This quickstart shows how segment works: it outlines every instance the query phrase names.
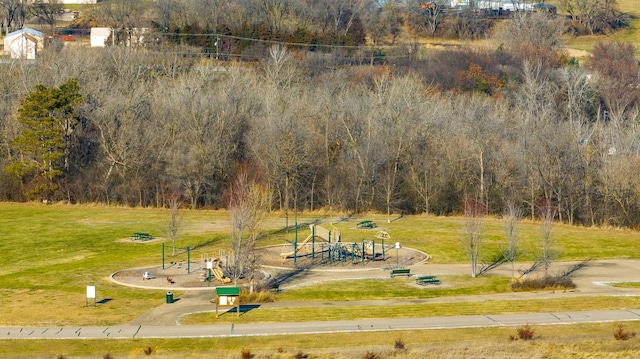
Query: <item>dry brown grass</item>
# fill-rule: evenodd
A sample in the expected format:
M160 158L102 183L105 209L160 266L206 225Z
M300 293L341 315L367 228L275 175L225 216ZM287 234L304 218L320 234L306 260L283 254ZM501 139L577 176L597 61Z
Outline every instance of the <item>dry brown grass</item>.
M515 332L516 327L479 328L357 333L328 333L316 335L241 337L227 338L106 340L52 340L32 341L0 340L0 357L4 357L1 353L11 353L12 357L37 358L50 358L74 353L73 358L96 358L96 354L110 353L114 358L147 358L144 348L154 347L153 357L165 359L202 358L238 359L242 357L242 350L248 351L254 358L289 359L301 353L308 358L321 359L342 359L365 358L366 353L373 353L382 359L427 358L509 358L513 359L528 358L631 358L640 357L640 338L633 337L623 341L614 339L611 334L619 324L604 323L573 325L551 326L538 325L535 329L535 341L510 340L509 336ZM640 322L624 322L624 332L634 332L640 329ZM405 346L403 350L396 349L396 339L401 337Z

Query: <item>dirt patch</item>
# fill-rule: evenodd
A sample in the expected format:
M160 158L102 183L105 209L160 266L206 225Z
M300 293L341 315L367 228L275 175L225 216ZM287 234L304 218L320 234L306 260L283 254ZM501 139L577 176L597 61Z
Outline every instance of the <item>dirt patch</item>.
M155 243L161 242L165 240L167 238L159 237L155 237L151 239L143 240L134 239L130 237L125 238L117 239L117 242L128 243L138 243L142 244Z

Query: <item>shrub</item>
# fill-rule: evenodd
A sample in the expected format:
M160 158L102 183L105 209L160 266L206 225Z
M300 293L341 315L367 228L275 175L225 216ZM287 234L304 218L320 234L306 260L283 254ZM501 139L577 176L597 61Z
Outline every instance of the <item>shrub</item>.
M626 331L622 325L623 324L618 324L613 334L615 339L618 340L628 340L634 337L635 337L636 333L634 332L630 332Z
M380 356L376 353L371 351L367 351L365 354L364 359L380 359Z
M396 339L394 346L395 349L399 351L403 351L406 349L405 344L402 339L398 338L399 339Z
M561 289L564 290L577 288L570 277L562 275L552 276L547 275L547 276L528 278L523 278L515 280L511 283L511 289L515 291L528 291L545 289L548 290L557 290Z
M113 356L109 353L108 353L104 355L103 358L104 359L113 359Z
M150 355L154 353L154 349L152 347L148 347L144 349L144 353L147 355Z
M511 341L512 340L516 340L520 339L523 340L531 340L534 338L535 332L533 328L528 324L527 324L517 328L516 335L517 336L510 336Z
M251 359L255 356L251 353L251 351L247 349L243 349L241 352L241 358L244 359Z
M251 293L242 291L240 294L240 298L241 303L269 303L275 301L275 294L271 292L267 291L259 291Z
M299 351L293 355L293 358L296 359L304 359L308 358L308 355L302 352L303 351Z

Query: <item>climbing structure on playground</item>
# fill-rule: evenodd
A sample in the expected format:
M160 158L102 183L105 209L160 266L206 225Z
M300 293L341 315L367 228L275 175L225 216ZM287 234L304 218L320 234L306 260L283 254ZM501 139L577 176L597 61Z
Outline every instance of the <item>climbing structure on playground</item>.
M360 242L343 242L339 231L335 228L331 231L319 225L313 224L309 225L311 232L303 241L298 241L298 230L296 227L296 239L293 241L286 241L283 246L280 256L283 264L289 260L293 260L294 264L301 258L309 258L313 260L328 261L329 263L340 262L343 264L350 261L353 266L357 263L365 265L367 261L381 260L385 260L385 240L390 240L391 236L383 230L378 232L375 237L380 240L377 245L375 240L366 240L364 239Z
M208 254L201 254L202 267L201 280L210 282L214 279L223 284L227 284L231 282L231 278L227 277L224 272L221 258L223 257L222 251L219 256L215 258L211 258Z

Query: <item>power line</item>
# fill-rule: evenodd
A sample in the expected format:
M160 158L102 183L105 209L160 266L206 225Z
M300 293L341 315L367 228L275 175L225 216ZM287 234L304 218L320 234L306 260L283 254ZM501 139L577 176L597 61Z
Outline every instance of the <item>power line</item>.
M306 43L301 43L282 41L260 39L252 38L230 35L210 33L197 34L193 33L162 33L162 35L167 37L176 36L210 37L217 37L256 42L284 45L288 46L309 47L335 48L352 49L372 48L385 49L399 49L406 48L409 44L399 45L381 45L377 46L371 45L342 45L328 44Z

